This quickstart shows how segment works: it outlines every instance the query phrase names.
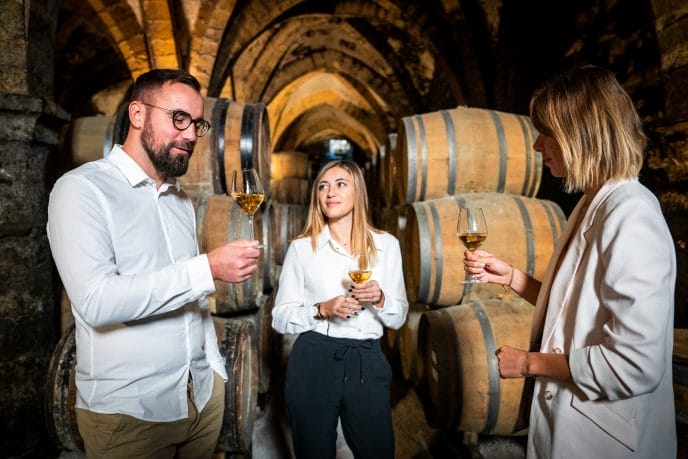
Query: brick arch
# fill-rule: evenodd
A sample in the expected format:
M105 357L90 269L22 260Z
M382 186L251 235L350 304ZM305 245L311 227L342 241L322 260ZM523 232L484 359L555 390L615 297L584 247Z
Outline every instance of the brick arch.
M310 108L297 117L274 141L274 151L285 151L289 150L300 151L306 146L328 138L341 136L346 138L358 145L360 149L370 156L377 152L379 145L375 139L373 133L360 121L337 107L327 104L322 104Z
M147 45L145 38L145 32L136 14L126 0L114 1L107 5L101 0L87 0L105 26L109 34L112 43L122 56L133 79L151 69Z
M223 34L236 7L237 0L201 0L195 22L194 22L190 39L189 70L199 81L205 94L210 82L211 74L222 39Z
M375 115L366 97L355 88L345 79L338 75L321 72L314 72L296 80L275 97L268 106L268 110L271 122L271 138L281 138L283 134L302 113L307 112L313 108L325 105L335 107L342 112L357 120L366 127L378 144L384 141L387 131L381 120Z
M264 91L263 100L271 100L294 79L315 71L320 71L339 74L345 78L362 94L369 100L377 115L382 121L385 127L392 128L396 123L396 119L403 113L410 113L412 109L399 81L394 78L379 74L364 63L353 59L335 51L324 50L310 52L305 59L297 60L282 68L272 77ZM396 110L390 108L395 106Z
M269 28L271 24L287 11L307 1L300 0L276 0L269 2L267 0L244 3L242 8L230 16L225 28L221 31L221 38L213 63L212 71L208 84L208 94L214 96L219 94L227 79L234 63L240 53L253 42L255 38Z

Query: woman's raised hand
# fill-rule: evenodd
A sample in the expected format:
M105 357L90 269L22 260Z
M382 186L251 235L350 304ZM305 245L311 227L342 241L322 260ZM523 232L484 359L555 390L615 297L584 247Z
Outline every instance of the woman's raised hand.
M513 266L500 258L484 250L476 250L474 251L464 250L464 267L467 272L472 274L478 278L488 282L509 286L513 276Z

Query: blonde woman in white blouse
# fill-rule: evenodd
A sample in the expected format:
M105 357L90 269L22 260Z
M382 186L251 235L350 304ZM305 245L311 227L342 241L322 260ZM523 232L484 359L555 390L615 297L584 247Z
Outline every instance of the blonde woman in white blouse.
M405 291L399 243L393 235L374 229L368 217L367 193L362 172L355 162L344 160L328 163L319 172L314 182L308 218L304 231L290 244L284 261L273 313L273 328L280 333L300 334L293 347L288 363L285 393L294 449L297 458L334 458L336 452L337 424L340 419L346 441L356 458L394 458L394 441L389 393L392 371L379 345L384 327L399 329L405 321L408 307ZM368 254L372 277L366 282L354 285L347 275L354 257Z

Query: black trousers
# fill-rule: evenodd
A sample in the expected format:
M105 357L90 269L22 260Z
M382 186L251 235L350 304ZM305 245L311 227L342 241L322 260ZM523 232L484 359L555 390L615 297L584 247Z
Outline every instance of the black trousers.
M299 336L294 344L288 361L285 396L295 454L298 459L335 459L338 418L341 419L342 428L346 442L357 459L394 459L394 438L391 413L389 386L392 375L391 368L380 348L380 340L358 340L328 337L314 332L308 332Z

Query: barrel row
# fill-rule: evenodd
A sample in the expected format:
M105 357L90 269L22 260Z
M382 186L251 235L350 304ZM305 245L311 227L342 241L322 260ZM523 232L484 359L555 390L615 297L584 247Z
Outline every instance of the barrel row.
M407 207L406 222L403 245L403 252L407 286L412 299L417 302L441 306L458 305L463 295L463 282L465 275L462 261L464 248L457 236L456 229L458 210L462 207L482 207L488 223L489 234L482 248L497 254L528 274L540 279L544 274L566 220L559 206L555 202L502 193L465 193L443 198L413 203Z
M508 193L531 197L536 196L540 186L542 171L542 156L532 148L537 135L529 117L491 110L465 107L458 107L451 110L444 110L401 118L398 133L390 134L381 150L377 172L381 186L384 205L390 207L457 194L471 192L489 192Z

